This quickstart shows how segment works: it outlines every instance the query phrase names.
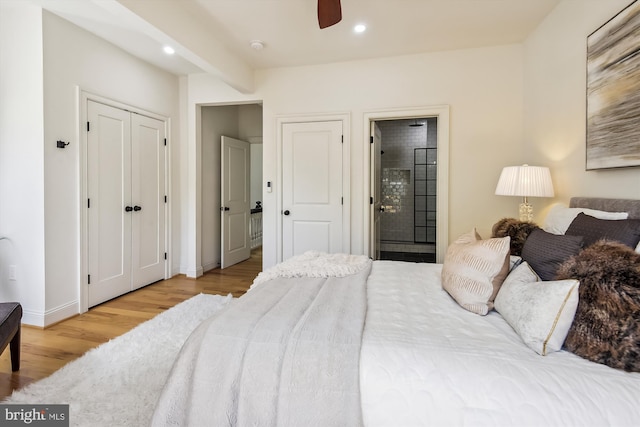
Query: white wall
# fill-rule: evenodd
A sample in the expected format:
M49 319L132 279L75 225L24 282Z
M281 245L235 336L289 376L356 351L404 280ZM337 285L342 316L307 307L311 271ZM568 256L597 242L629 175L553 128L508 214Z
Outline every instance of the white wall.
M2 0L0 4L0 236L6 236L9 240L0 240L0 301L17 301L22 303L24 312L23 318L26 323L42 324L45 307L45 189L43 136L44 132L43 105L42 11L37 7L21 1ZM15 266L16 281L9 281L9 266Z
M2 187L0 191L2 202L2 225L12 237L13 262L17 265L18 282L7 282L3 277L2 288L13 287L10 294L20 301L25 309L25 323L43 326L77 313L79 309L80 269L80 212L84 202L80 200L80 133L78 88L89 92L168 117L170 121L169 145L171 162L179 158L179 86L177 77L150 65L56 16L23 2L6 2L2 1L2 66L0 75L11 83L9 97L1 96L2 111L9 113L2 126ZM180 216L178 186L172 185L170 217L178 224ZM172 254L180 253L180 239L173 239ZM64 150L56 148L57 139L70 142ZM11 53L15 38L20 37L19 52ZM179 182L179 170L169 171L175 182ZM18 19L28 14L32 19L27 22ZM15 16L12 5L20 3L15 7L21 16ZM22 141L15 143L17 134Z
M586 36L624 7L630 0L564 0L523 44L311 66L257 71L255 94L241 94L212 76L204 74L178 78L149 65L57 17L23 1L2 0L0 7L0 232L12 239L0 241L0 298L22 301L27 323L43 324L77 305L79 283L79 135L76 87L171 118L171 200L173 270L196 276L202 272L202 194L203 166L201 108L204 104L263 103L263 181L273 181L275 192L262 194L264 208L264 265L269 266L276 262L276 201L278 197L276 119L285 116L346 113L350 116L351 248L354 253L364 253L365 179L363 175L367 138L363 133L363 114L384 110L449 105L451 109L450 150L449 239L475 226L485 237L497 218L516 215L517 200L492 194L502 166L526 163L551 166L558 199L566 201L570 195L640 198L640 168L585 172L585 88ZM240 126L241 138L257 137L252 126ZM537 211L553 202L549 199L533 199ZM17 281L8 281L8 265L16 265ZM71 142L65 150L54 148L57 139Z
M518 44L488 48L454 51L307 67L267 70L257 74L257 85L264 100L264 179L275 181L276 169L275 117L281 115L348 111L351 115L351 252L364 253L364 208L369 196L364 193L364 159L369 146L368 135L363 134L363 114L373 111L420 106L449 105L451 115L449 180L449 239L453 238L476 226L482 235L487 236L493 223L515 205L493 194L498 176L503 166L520 160L522 144L522 49ZM275 263L275 254L266 250L274 245L277 214L272 208L264 216L264 248L265 266ZM265 196L265 205L273 207L277 192Z
M380 110L449 104L451 108L450 204L449 211L450 237L459 235L476 225L483 235L488 235L492 224L500 217L517 208L517 201L493 195L502 166L522 162L523 90L522 47L518 45L504 46L313 66L263 70L256 73L256 94L242 95L211 77L202 75L189 77L189 111L194 111L196 105L203 103L237 102L252 99L263 99L263 182L274 182L274 193L264 193L263 262L266 268L276 263L276 224L280 217L275 210L278 195L276 147L276 119L281 116L348 112L351 122L351 250L355 253L365 252L363 232L364 206L369 194L364 194L363 162L368 145L368 135L362 135L364 113ZM198 265L196 234L189 243L192 251L187 264ZM198 202L194 199L189 201L191 219L197 219ZM197 180L198 160L189 163L189 174L194 173ZM190 148L197 152L197 137L189 135ZM193 114L194 121L187 124L194 127L197 114Z
M79 276L80 246L80 185L80 147L76 88L167 117L171 126L169 132L170 154L179 146L178 93L178 81L177 77L138 59L97 37L50 13L44 13L45 115L45 136L44 140L45 162L45 211L46 255L46 312L52 312L77 303L79 284L85 282ZM71 142L64 150L56 148L55 142L59 139ZM171 203L173 210L169 218L179 218L177 204ZM179 246L174 241L174 246L169 248L170 253L179 253ZM179 175L170 173L170 177Z
M246 105L241 105L239 109L239 129L240 135L239 139L251 142L251 185L250 194L251 200L250 205L253 209L256 205L256 201L262 201L262 191L263 183L262 177L263 173L262 164L262 156L263 148L262 144L263 138L263 129L262 106L257 104L250 104Z
M525 163L550 166L556 189L556 199L532 199L539 221L543 219L544 208L556 200L567 200L572 195L583 195L640 198L640 168L588 172L584 170L585 146L585 92L586 36L628 4L630 0L564 0L522 45L514 45L304 67L262 70L257 73L255 98L263 99L264 135L263 182L274 181L275 191L264 195L264 267L275 264L276 223L279 219L275 207L278 195L276 137L276 117L291 115L348 112L351 118L351 170L352 252L363 252L364 182L362 171L366 139L362 132L363 113L380 110L448 104L451 108L449 237L453 238L476 225L482 235L488 235L491 225L500 217L517 215L518 199L493 195L499 174L503 166ZM190 103L233 102L247 98L207 75L189 79Z
M256 202L258 201L262 202L263 178L262 180L263 172L262 160L263 158L263 143L255 143L250 146L251 154L251 175L250 194L251 200L250 205L252 209L256 207Z
M258 104L245 104L239 106L238 111L239 116L238 117L239 139L255 143L259 142L262 139L263 133L262 106Z
M591 171L585 171L586 141L586 40L588 35L605 23L628 4L630 0L564 0L528 38L524 44L525 60L525 138L528 163L550 166L556 192L555 200L545 199L538 202L541 207L556 201L568 203L570 196L583 196L640 198L640 168L631 168Z

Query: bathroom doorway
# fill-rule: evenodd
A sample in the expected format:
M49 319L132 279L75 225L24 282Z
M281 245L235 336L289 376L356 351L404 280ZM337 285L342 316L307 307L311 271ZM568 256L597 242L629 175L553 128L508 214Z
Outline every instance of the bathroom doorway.
M438 117L423 117L408 119L380 120L375 122L380 130L380 167L379 178L380 189L379 248L375 251L380 255L378 259L415 262L436 262L438 164Z

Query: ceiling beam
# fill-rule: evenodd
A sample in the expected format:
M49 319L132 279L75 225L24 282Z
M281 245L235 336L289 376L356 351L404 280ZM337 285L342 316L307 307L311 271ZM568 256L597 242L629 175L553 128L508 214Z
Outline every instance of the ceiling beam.
M235 89L242 93L250 93L254 91L254 71L247 63L231 52L224 46L221 36L213 26L207 25L185 7L189 2L170 0L159 1L129 0L98 0L101 7L109 7L115 11L119 4L148 24L138 26L150 36L159 39L159 43L166 43L166 36L170 37L174 42L177 53L206 72L216 76ZM118 13L124 13L121 9Z

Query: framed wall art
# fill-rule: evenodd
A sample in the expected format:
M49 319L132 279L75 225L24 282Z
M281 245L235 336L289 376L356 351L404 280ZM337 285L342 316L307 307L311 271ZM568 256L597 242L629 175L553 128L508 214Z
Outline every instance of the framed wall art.
M636 0L615 16L587 37L587 117L586 170L640 166L640 3Z

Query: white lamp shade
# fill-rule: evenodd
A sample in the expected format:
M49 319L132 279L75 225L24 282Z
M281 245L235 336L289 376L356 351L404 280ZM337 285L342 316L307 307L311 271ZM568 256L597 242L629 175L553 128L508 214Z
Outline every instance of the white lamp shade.
M554 191L551 179L549 168L545 167L523 165L521 166L512 166L504 167L500 176L495 193L497 195L531 197L554 197Z

